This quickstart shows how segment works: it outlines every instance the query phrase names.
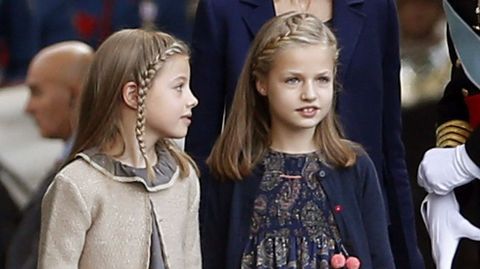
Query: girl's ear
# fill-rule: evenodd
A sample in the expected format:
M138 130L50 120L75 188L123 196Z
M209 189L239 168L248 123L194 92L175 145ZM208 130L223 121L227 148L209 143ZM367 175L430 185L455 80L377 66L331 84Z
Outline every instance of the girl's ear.
M134 82L127 82L122 88L122 99L126 106L132 109L137 109L138 99L138 85Z
M256 85L256 89L259 94L263 96L266 96L267 94L267 88L265 83L261 80L256 80L255 85Z

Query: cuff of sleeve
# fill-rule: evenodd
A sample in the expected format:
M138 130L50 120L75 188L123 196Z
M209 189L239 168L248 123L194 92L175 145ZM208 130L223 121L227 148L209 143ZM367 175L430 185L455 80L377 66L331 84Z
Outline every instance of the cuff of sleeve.
M467 141L466 140L465 146L466 152L470 159L479 167L480 167L480 128L476 128Z
M447 147L454 147L465 143L472 131L472 130L468 122L461 120L451 120L440 125L436 130L436 146L444 148Z

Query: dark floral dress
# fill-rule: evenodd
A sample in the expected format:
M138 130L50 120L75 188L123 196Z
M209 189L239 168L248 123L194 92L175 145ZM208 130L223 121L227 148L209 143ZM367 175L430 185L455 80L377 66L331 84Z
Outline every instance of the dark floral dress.
M270 151L264 159L265 171L255 200L249 238L243 254L241 268L329 268L330 259L333 254L337 252L340 241L340 236L325 193L320 183L321 178L325 176L320 159L320 154L315 153L301 154L292 154Z

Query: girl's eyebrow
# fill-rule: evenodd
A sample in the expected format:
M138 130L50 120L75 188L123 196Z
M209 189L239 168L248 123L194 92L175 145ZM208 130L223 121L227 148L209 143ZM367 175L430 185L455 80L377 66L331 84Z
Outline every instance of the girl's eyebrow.
M182 80L186 80L189 78L185 75L179 75L175 77L171 80L173 81Z
M287 70L285 73L285 74L290 75L301 75L305 72L293 70ZM332 73L332 71L330 70L324 70L319 72L318 71L317 75L328 75Z
M329 70L325 70L325 71L320 72L317 74L322 75L329 75L333 72Z

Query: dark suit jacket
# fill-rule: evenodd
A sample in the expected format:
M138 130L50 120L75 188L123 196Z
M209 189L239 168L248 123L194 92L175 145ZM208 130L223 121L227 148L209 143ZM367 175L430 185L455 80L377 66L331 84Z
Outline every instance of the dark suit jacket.
M414 224L414 212L409 181L404 158L404 150L401 138L401 120L400 107L398 30L395 0L334 0L333 29L339 39L340 53L340 61L338 77L343 89L339 95L337 108L348 138L362 144L374 162L386 202L391 223L392 245L398 268L424 268L423 261L418 250ZM270 18L274 16L274 8L271 0L201 0L198 7L192 43L193 47L192 64L192 90L199 100L199 104L193 115L193 122L186 140L186 150L193 155L203 168L202 187L202 199L209 195L208 184L209 178L203 163L220 131L224 107L228 110L231 104L236 82L245 59L250 44L260 27ZM201 221L205 218L203 209L201 209Z
M38 254L41 220L41 202L46 191L52 180L53 180L57 170L53 169L43 180L35 193L23 211L21 220L13 235L7 252L6 269L33 269L37 268Z
M325 173L317 176L327 196L344 244L349 254L359 258L363 269L390 269L395 268L388 238L387 226L383 200L373 165L370 159L365 155L359 157L357 164L352 168L335 170L324 165L320 169ZM240 181L213 182L211 186L211 194L207 201L209 213L209 219L203 225L206 232L203 239L205 247L203 251L204 269L235 269L240 268L240 263L245 245L248 240L254 203L264 169L259 165L252 175ZM343 208L340 212L332 209L339 205Z
M13 232L14 232L20 220L20 211L18 207L10 195L10 194L1 181L0 184L0 269L5 268L5 263L7 251L8 246L11 241Z

